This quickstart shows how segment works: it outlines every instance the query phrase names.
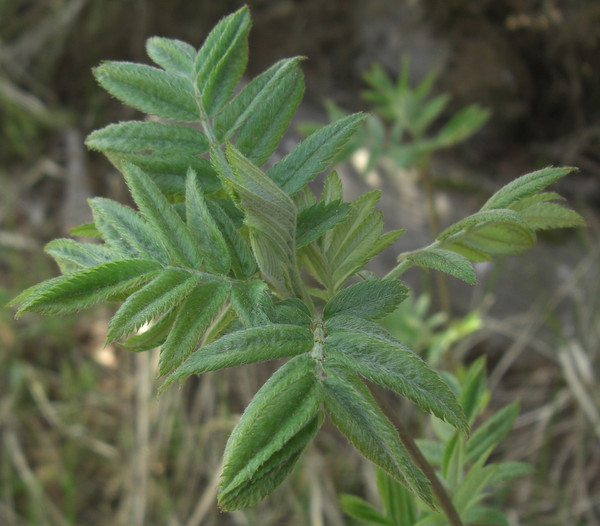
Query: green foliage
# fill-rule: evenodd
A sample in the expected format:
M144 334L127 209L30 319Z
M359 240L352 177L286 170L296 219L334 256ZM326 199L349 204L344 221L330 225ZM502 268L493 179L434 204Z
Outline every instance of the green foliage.
M341 182L334 171L328 175L319 202L306 185L329 166L365 118L361 114L346 116L312 134L267 171L262 168L280 141L302 97L304 85L298 58L282 60L234 93L247 63L250 20L247 6L220 21L198 51L180 41L154 37L147 41L147 52L158 67L122 62L105 62L94 71L98 82L119 100L167 123L150 119L107 126L87 137L88 147L104 152L124 176L137 210L103 198L89 200L95 223L75 228L74 233L102 239L101 245L62 239L49 243L46 250L59 264L63 275L27 289L10 303L18 306L17 317L28 311L52 315L72 313L104 300L122 303L109 323L107 341L124 339L123 346L138 352L161 346L160 370L164 389L176 380L204 372L280 358L290 358L255 395L229 439L218 496L220 506L226 511L254 505L283 482L318 430L326 414L355 447L391 478L379 480L391 511L396 498L412 507L391 512L407 524L421 513L420 525L438 514L430 477L378 404L363 379L391 390L439 418L446 446L438 464L449 486L456 489L457 506L466 516L495 518L472 497L489 483L511 475L510 469L492 471L484 463L490 448L507 433L517 408L511 406L466 438L482 395L480 376L472 372L458 397L442 375L374 321L391 314L408 295L408 289L394 277L411 264L442 270L471 283L475 281L469 261L528 248L535 242L535 229L581 224L580 216L553 203L556 194L537 192L572 170L550 168L525 176L501 190L484 205L481 212L444 231L432 246L400 256L400 265L382 280L363 270L367 263L401 236L403 229L385 233L382 215L376 208L380 192L370 192L349 203L343 203ZM421 136L446 105L443 96L423 105L432 78L410 93L405 76L393 87L376 69L370 77L375 87L371 98L402 125L394 133L410 132ZM468 110L449 122L433 141L437 147L454 143L476 128L483 114ZM371 520L381 525L382 516L350 499L355 515L370 513ZM415 151L427 151L429 139L422 139ZM396 108L398 93L411 103ZM464 475L461 470L465 461L474 463Z
M477 427L470 437L458 433L445 424L434 419L433 428L437 436L435 440L421 439L417 443L431 465L438 469L443 482L452 496L453 505L464 523L507 525L507 519L495 508L482 503L490 495L489 489L497 484L533 472L528 465L518 462L489 463L488 459L493 450L504 438L511 428L518 413L518 404L514 403L507 406ZM442 513L426 508L399 483L383 471L377 470L378 488L384 511L380 512L364 500L354 496L342 495L341 500L342 507L348 515L369 525L405 526L447 524L447 520ZM452 377L452 383L458 386L460 404L471 425L485 411L488 398L485 392L485 360L481 358L475 361L468 369L459 371L458 377Z

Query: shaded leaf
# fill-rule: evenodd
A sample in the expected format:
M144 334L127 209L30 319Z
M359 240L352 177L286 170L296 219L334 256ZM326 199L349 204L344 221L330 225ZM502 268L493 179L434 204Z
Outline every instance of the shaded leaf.
M197 177L194 171L190 169L187 176L186 189L186 224L192 239L198 248L204 264L209 271L221 274L227 274L231 265L230 253L226 242L207 206L202 190L199 185Z
M166 374L182 363L197 347L206 331L216 318L228 297L229 285L225 282L201 283L191 291L183 303L170 332L161 350L159 369L161 375Z
M168 249L169 256L176 263L193 268L199 268L201 264L201 257L183 221L172 206L151 179L135 166L128 164L124 172L124 176L133 197L140 211L152 226L161 243Z
M122 259L120 253L103 244L79 243L71 239L56 239L46 244L45 251L56 260L63 273L82 268L94 266L103 263L119 259Z
M191 274L187 271L179 269L165 269L149 283L131 295L127 299L115 314L108 325L107 342L111 342L125 335L130 334L151 320L169 311L178 304L183 301L199 282L201 278L197 275Z
M519 402L515 401L502 409L488 419L475 430L469 440L467 446L466 459L469 463L476 461L497 444L508 434L519 412Z
M270 318L273 316L273 306L272 301L268 293L268 287L266 283L261 280L253 280L249 282L235 282L231 291L231 299L232 305L242 323L246 328L262 326L271 324Z
M343 494L340 497L340 503L344 513L357 520L365 522L370 525L374 525L393 526L393 523L388 520L384 515L362 499L353 495Z
M344 203L338 200L328 203L322 201L302 210L298 215L297 221L296 238L296 248L301 247L320 237L325 232L346 219L351 208L350 203Z

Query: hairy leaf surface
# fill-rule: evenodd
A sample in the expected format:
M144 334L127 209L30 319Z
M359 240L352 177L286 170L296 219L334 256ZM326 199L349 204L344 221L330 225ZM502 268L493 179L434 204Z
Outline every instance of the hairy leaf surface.
M94 74L99 83L111 94L125 103L143 112L160 117L188 122L198 121L201 117L198 107L195 101L191 83L183 78L160 69L137 63L107 61L94 69Z
M305 328L294 325L266 325L268 326L255 327L227 334L215 341L198 349L167 378L163 388L170 384L177 379L209 371L245 364L298 355L310 351L313 344L313 337L311 331Z
M273 490L291 470L300 453L313 437L321 423L320 408L323 398L322 388L315 376L316 362L307 356L298 356L287 363L276 372L256 394L229 438L224 455L224 465L218 495L219 504L225 511L252 506Z
M326 368L328 375L323 382L326 410L335 425L363 455L408 488L426 503L431 504L432 499L428 482L418 468L413 464L398 437L397 432L378 406L366 386L348 369L336 367L335 369Z
M397 280L391 279L378 280L374 279L353 284L337 293L326 305L324 309L324 319L339 315L353 316L372 320L381 318L392 312L408 295L409 289Z
M435 248L428 248L428 249L416 252L405 257L413 264L423 267L441 271L451 275L473 285L477 282L474 270L472 265L468 259L460 254L452 251Z
M468 426L463 412L456 398L448 386L434 370L416 354L386 334L384 329L371 328L375 325L366 322L364 330L358 329L358 320L347 320L352 317L340 316L340 320L332 318L324 323L328 336L325 341L325 358L339 362L356 371L365 378L386 387L411 400L424 410L433 414L446 421L463 432L468 433Z
M146 42L146 50L150 58L158 65L170 73L176 74L186 78L191 79L193 74L194 61L197 53L194 47L186 43L179 40L160 37L150 37Z

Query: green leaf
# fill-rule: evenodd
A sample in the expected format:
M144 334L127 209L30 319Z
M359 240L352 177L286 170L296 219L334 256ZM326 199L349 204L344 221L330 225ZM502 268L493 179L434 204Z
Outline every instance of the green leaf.
M424 410L444 420L463 432L468 434L468 426L463 412L453 393L435 370L434 370L417 355L391 337L384 338L382 328L379 334L369 333L353 328L351 324L359 322L345 319L338 320L332 318L324 323L328 336L325 341L324 353L328 360L334 360L357 372L366 379L388 388L411 400ZM345 321L349 321L346 329L342 328Z
M201 116L193 94L191 83L183 78L160 69L137 63L106 61L93 70L97 80L108 92L128 105L143 112L160 117L188 122L193 122L199 120Z
M444 249L454 252L466 258L472 262L477 262L490 261L492 258L492 256L486 252L475 248L468 245L460 241L449 243L444 243Z
M243 88L215 117L213 123L214 132L219 143L225 142L246 120L250 122L247 126L254 128L261 123L260 115L280 99L284 91L282 87L287 89L296 82L299 74L298 63L302 57L296 57L279 61L266 71L259 75Z
M152 281L130 296L119 309L108 324L107 342L112 342L125 335L130 334L151 320L169 311L184 300L200 281L200 276L191 274L187 271L179 269L165 269Z
M299 356L285 364L268 380L251 401L228 440L224 455L224 466L218 491L219 506L224 510L232 510L252 506L274 490L291 470L299 455L316 433L321 423L320 408L323 398L322 387L315 377L316 362L307 356Z
M301 189L319 173L326 168L327 164L354 133L366 116L362 114L354 114L328 125L315 132L297 146L283 159L274 165L266 174L288 194L292 195Z
M88 200L97 226L107 244L121 250L134 258L151 259L165 265L169 263L169 256L164 246L160 243L154 230L140 214L128 207L108 199L102 198L96 198Z
M343 494L340 497L340 503L344 513L357 520L365 522L370 525L394 526L392 522L391 522L383 515L369 504L362 499L353 495Z
M467 462L474 462L496 445L508 434L519 412L519 402L515 401L502 409L488 419L474 431L468 442L466 458Z
M167 248L169 255L175 263L194 268L201 268L201 257L195 244L183 221L159 189L148 176L135 166L127 164L124 171L124 176L133 197L140 211L152 226L160 242Z
M224 18L213 28L200 49L195 60L196 84L201 95L202 107L208 116L212 116L221 109L231 96L246 67L248 56L248 35L251 24L248 6L244 7Z
M513 204L522 199L531 196L557 180L577 170L575 167L563 167L559 168L549 167L522 176L507 184L494 194L484 205L480 211L501 208L508 208Z
M257 166L264 164L280 142L302 98L304 90L303 75L296 61L290 65L289 70L272 89L267 99L255 107L249 116L240 127L236 138L235 145L238 150Z
M509 526L509 522L501 512L494 508L482 506L475 506L466 511L463 518L466 522L476 524L483 524L493 526Z
M300 300L296 298L289 298L276 305L273 315L273 322L279 324L288 324L297 325L303 327L310 328L312 322L310 312L304 303Z
M381 470L377 468L376 476L378 492L383 503L386 513L390 520L389 524L393 525L411 526L416 522L418 514L415 498L402 486L396 481Z
M338 200L328 203L322 201L304 209L299 213L297 218L296 241L296 247L299 248L313 241L318 238L325 232L346 219L351 208L350 203L344 203Z
M508 480L530 474L535 472L535 469L530 465L526 463L517 461L509 461L497 465L497 469L493 476L488 483L492 484Z
M408 295L409 289L396 279L386 279L378 280L374 279L353 284L337 293L326 305L324 309L324 319L330 318L336 315L342 315L353 316L372 320L381 318L392 312Z
M323 192L322 197L322 201L327 204L343 200L342 183L336 171L332 171L327 177L324 184Z
M71 239L56 239L46 244L45 251L56 260L63 273L66 273L70 271L93 266L122 258L120 252L101 244L79 243Z
M434 248L429 248L411 254L406 256L407 260L416 265L427 268L438 270L451 275L473 285L477 283L475 273L472 265L467 258L457 253L452 251Z
M313 337L311 331L305 328L294 325L270 325L266 326L255 327L227 334L212 343L199 348L168 377L164 385L163 389L177 379L214 370L246 364L293 356L308 352L313 346Z
M460 233L468 231L485 224L502 223L524 223L521 215L513 210L507 209L493 209L495 210L480 211L465 218L450 226L438 235L436 239L439 241L445 241L450 237Z
M204 264L209 271L221 274L227 274L231 265L231 260L228 245L211 214L207 206L203 192L198 183L197 177L194 171L190 169L187 176L186 189L186 224L192 239L198 248Z
M141 352L153 349L163 344L169 334L179 311L178 306L152 324L145 330L130 337L122 343L122 346L133 352Z
M477 416L481 406L481 401L485 391L486 381L486 360L484 356L478 359L470 366L462 383L462 388L459 400L469 423L472 424Z
M405 486L425 503L433 505L428 481L411 460L401 443L395 429L378 406L366 386L348 369L336 367L332 369L326 366L327 377L323 381L325 400L325 408L335 425L362 454Z
M176 74L191 79L193 74L194 61L197 53L195 49L190 45L179 40L160 37L150 37L146 42L146 50L149 56L155 63L171 73Z
M544 202L532 205L521 212L521 215L527 227L533 230L545 230L559 228L567 228L581 226L585 226L585 221L582 216L576 212L556 203Z
M463 513L483 498L482 492L493 476L498 466L493 464L483 467L476 463L469 471L464 479L456 491L453 500L454 505L459 513Z
M232 305L243 325L247 328L262 326L271 324L270 318L273 314L273 306L272 301L268 293L268 287L266 283L261 280L253 280L249 282L235 282L231 291L231 301Z
M171 330L161 350L159 369L161 375L167 374L182 363L194 350L209 327L217 317L227 299L229 291L229 285L225 282L202 283L194 288L184 301L174 322Z
M167 154L173 156L193 157L207 151L209 146L208 138L200 131L192 127L151 121L129 121L110 125L91 133L86 140L86 145L93 150L120 153L139 153L150 152L154 154Z
M45 314L67 314L81 310L101 301L107 300L116 294L130 290L152 279L161 270L161 266L153 261L134 259L110 262L80 270L63 276L56 280L52 280L49 287L39 287L32 291L28 296L21 299L23 303L21 307L17 312L17 317L26 311L39 312Z
M214 200L209 200L206 203L210 212L218 227L228 247L231 262L231 266L235 274L238 279L247 279L253 276L257 272L257 267L251 251L246 242L238 230L230 214L226 211Z
M461 110L452 117L442 128L435 137L436 148L447 147L463 142L480 129L490 116L490 112L476 105L471 105Z
M227 182L235 191L239 199L240 207L245 212L245 222L249 229L251 246L258 265L265 279L284 297L300 294L300 290L295 248L296 209L292 200L261 171L232 146L228 146L226 153L236 181L228 180Z
M102 236L99 230L98 230L93 222L89 222L72 228L69 230L69 234L73 236L97 238L101 238Z
M535 233L527 227L514 223L496 223L494 224L488 224L477 227L470 231L462 238L462 242L467 245L481 251L492 254L516 254L532 247L536 241Z

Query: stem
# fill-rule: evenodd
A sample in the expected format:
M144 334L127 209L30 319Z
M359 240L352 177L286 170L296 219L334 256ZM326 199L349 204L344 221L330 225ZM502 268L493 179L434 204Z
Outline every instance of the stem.
M448 494L435 473L434 469L425 458L415 442L386 402L378 393L373 391L373 395L378 403L397 430L400 439L412 460L415 464L423 473L429 481L433 492L444 514L447 518L451 526L464 526L461 519Z
M431 235L435 239L439 233L439 216L435 204L435 195L433 185L429 176L428 167L428 163L425 163L419 170L419 175L425 194L425 200ZM438 291L441 309L449 316L451 310L447 283L445 275L437 271L435 274L436 287Z

